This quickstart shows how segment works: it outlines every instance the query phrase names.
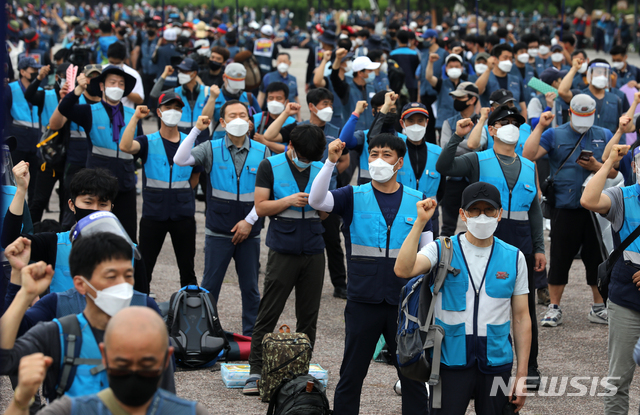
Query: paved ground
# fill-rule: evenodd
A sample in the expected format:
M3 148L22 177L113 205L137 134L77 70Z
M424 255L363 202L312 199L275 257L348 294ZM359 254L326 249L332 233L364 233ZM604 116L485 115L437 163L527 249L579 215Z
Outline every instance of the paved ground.
M592 301L590 291L585 284L584 268L579 261L575 261L570 274L570 281L563 298L564 324L556 329L540 328L540 370L544 376L570 377L574 376L602 378L607 375L607 327L589 323L586 318ZM255 397L244 397L239 390L226 389L222 383L220 371L205 370L175 373L178 396L200 401L214 414L257 414L266 412L268 406ZM343 312L346 302L332 297L333 290L327 271L323 290L316 346L312 362L320 364L329 371L328 397L331 403L338 379L344 344L344 321ZM361 403L361 414L396 414L401 412L401 398L393 392L392 387L397 378L394 368L383 364L372 363L363 388ZM595 396L569 397L564 394L558 397L538 396L527 398L523 414L594 414L603 412L603 398ZM235 270L232 264L227 272L218 307L224 329L236 332L241 332L241 300ZM166 301L179 287L179 277L171 244L168 236L156 267L151 286L159 301ZM196 217L198 225L196 265L196 274L201 276L204 264L204 204L198 201ZM292 73L298 77L299 85L303 84L306 52L292 51ZM291 295L280 321L295 327L294 295ZM6 377L0 379L0 410L4 409L12 394ZM635 413L640 403L640 382L635 380L631 389L631 412ZM262 236L261 264L266 265L268 251L264 243L265 230ZM145 131L152 132L155 123L145 122ZM537 306L537 313L540 319L545 310L543 306ZM591 380L580 380L582 384L591 388ZM49 205L54 208L58 199L54 197ZM567 384L567 393L577 391ZM138 215L141 211L142 201L139 196ZM631 61L640 64L640 59L633 57ZM298 92L304 98L304 91L302 87ZM596 392L602 393L604 388L598 387ZM260 278L261 286L264 276L261 272ZM469 414L475 413L470 406ZM558 380L557 391L562 382ZM53 218L55 213L46 216Z

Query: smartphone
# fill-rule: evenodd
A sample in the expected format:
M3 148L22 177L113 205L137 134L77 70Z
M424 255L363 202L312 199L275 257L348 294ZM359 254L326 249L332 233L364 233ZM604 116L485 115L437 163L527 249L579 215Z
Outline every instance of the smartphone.
M585 161L589 161L592 156L593 156L593 152L588 150L582 150L578 158L579 159Z

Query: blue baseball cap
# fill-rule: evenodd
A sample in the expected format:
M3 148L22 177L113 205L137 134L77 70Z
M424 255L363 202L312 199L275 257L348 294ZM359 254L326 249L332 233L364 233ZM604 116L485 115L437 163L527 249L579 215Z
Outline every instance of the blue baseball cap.
M432 29L427 29L422 36L424 39L436 37L437 39L438 35L438 34L436 30Z
M18 66L18 70L23 70L29 68L41 69L42 65L38 64L34 58L30 56L27 57L24 57L20 59Z
M104 232L111 233L119 236L126 240L131 245L133 252L134 259L141 259L141 255L136 246L132 241L120 222L114 214L108 211L98 211L87 216L78 221L71 233L71 241L73 242L81 237Z

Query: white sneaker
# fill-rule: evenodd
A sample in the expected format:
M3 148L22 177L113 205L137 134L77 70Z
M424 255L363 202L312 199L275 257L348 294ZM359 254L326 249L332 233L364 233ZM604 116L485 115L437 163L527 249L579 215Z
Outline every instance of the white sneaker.
M559 306L554 304L550 304L546 313L544 317L541 321L541 327L556 327L562 323L562 311Z
M606 307L603 307L596 310L592 305L592 307L590 312L588 315L588 320L593 323L602 324L608 324L608 312Z
M393 388L396 394L401 396L402 395L401 388L401 382L399 379L395 384Z

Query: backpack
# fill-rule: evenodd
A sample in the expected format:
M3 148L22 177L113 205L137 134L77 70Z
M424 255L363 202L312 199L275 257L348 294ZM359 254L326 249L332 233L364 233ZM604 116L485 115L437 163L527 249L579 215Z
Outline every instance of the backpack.
M279 330L279 333L270 333L265 335L262 342L263 350L263 364L261 377L258 383L261 398L264 402L268 402L275 391L285 378L291 379L296 376L308 374L312 348L310 341L307 335L303 333L291 333L288 325L282 325Z
M260 66L256 58L251 51L246 50L236 54L234 58L234 62L242 64L245 68L246 72L245 85L245 91L250 91L255 89L259 87L262 81L262 76L260 70Z
M191 368L213 366L219 357L229 350L229 344L219 321L215 299L209 291L196 285L189 285L172 294L166 322L171 342L175 349L176 363L181 366Z
M405 74L403 70L395 60L391 59L387 59L388 67L387 71L387 75L389 80L389 87L396 93L400 95L404 86L405 89Z
M328 415L332 414L327 397L326 398L325 388L320 381L308 374L294 377L293 379L284 379L274 392L273 397L270 402L267 415Z
M63 166L66 159L66 148L63 136L59 131L51 131L47 125L46 132L43 134L42 139L36 146L38 150L39 157L42 164L41 168L43 172L47 166L52 169L55 169Z
M396 339L397 343L396 357L399 369L403 375L410 379L427 383L433 387L433 408L441 408L441 386L439 374L442 341L444 337L444 329L440 326L434 324L434 310L437 296L448 272L459 275L460 270L451 268L450 264L453 254L451 238L441 236L439 239L441 243L441 251L440 260L437 267L432 274L418 276L410 280L401 291ZM435 274L432 293L429 283L429 275Z

